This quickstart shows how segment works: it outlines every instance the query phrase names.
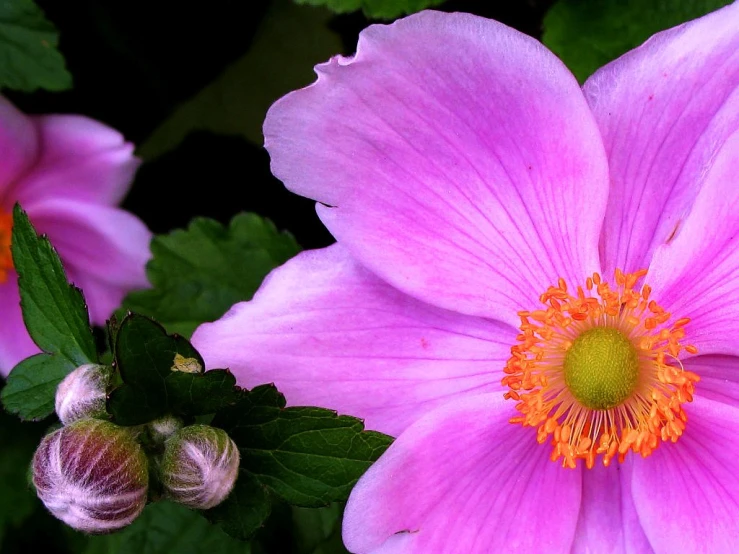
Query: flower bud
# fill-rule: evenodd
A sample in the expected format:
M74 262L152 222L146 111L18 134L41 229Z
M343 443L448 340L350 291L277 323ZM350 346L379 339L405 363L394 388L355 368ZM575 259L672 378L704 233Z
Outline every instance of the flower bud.
M197 424L181 429L166 441L164 453L161 464L161 481L167 496L175 501L195 509L209 509L221 503L231 491L238 475L239 465L239 452L235 444L225 431L205 425Z
M101 533L113 531L128 525L141 513L147 501L148 475L148 463L145 454L129 430L117 426L109 422L95 419L81 419L48 435L42 441L34 455L32 466L33 480L38 496L53 515L75 529L90 533Z
M160 444L169 438L176 432L182 428L183 423L179 418L169 415L153 421L148 424L149 435L154 443Z
M105 416L106 391L112 370L109 367L95 364L87 364L79 367L66 376L58 386L55 399L55 410L62 423L66 425L83 418Z

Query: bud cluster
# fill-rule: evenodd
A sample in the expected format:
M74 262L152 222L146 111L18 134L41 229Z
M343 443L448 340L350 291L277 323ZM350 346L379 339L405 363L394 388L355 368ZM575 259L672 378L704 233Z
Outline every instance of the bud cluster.
M134 521L146 505L149 493L149 455L156 459L158 475L165 497L195 509L209 509L221 503L232 490L239 472L239 450L224 430L200 424L183 427L180 419L170 415L149 423L145 434L138 428L120 427L106 420L105 404L112 370L108 367L90 364L77 368L62 381L57 390L55 407L63 426L45 437L35 452L32 465L33 481L39 497L52 514L77 530L89 533L106 533L125 527ZM148 457L142 444L147 445Z

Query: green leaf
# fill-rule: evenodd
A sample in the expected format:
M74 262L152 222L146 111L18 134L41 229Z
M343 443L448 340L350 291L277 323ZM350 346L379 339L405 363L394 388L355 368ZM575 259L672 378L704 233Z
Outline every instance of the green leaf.
M70 371L70 366L47 354L37 354L20 362L13 370L8 378L7 384L2 391L1 396L3 404L9 412L20 415L24 420L40 420L51 414L54 410L55 395L57 386Z
M132 293L125 299L124 305L133 311L151 316L171 330L187 336L201 323L218 319L235 303L250 299L266 275L273 269L298 253L299 247L290 233L279 233L270 221L248 212L234 217L227 228L212 219L195 218L186 230L180 230L154 238L151 244L153 256L147 267L147 275L155 288Z
M252 551L249 544L233 539L216 526L209 524L199 513L170 502L157 502L147 506L140 517L130 526L114 534L89 538L88 546L81 554L248 554Z
M145 423L169 413L186 417L213 413L237 399L234 376L226 370L215 370L203 372L204 364L202 358L186 339L178 335L168 335L162 326L147 317L131 313L121 323L116 335L115 352L116 367L124 384L113 390L108 401L108 409L117 424L124 425L136 425Z
M295 554L349 554L343 544L341 536L341 522L343 514L341 505L335 503L322 508L310 508L292 507L293 534L295 543Z
M559 56L581 82L585 81L595 70L639 45L655 33L698 17L729 4L731 0L600 0L596 2L589 0L559 0L549 11L544 20L543 43Z
M52 413L56 387L64 376L80 365L97 361L96 346L91 330L86 306L81 291L68 283L60 259L46 237L38 237L25 212L17 204L13 210L12 253L14 266L17 272L24 323L32 339L45 354L37 355L20 363L9 375L7 385L2 392L2 400L7 409L25 419L40 419Z
M231 65L214 81L189 100L179 105L168 119L142 144L137 153L145 159L150 160L176 148L188 134L199 129L219 134L243 136L259 146L263 143L262 126L268 108L278 99L289 92L310 84L315 78L313 66L342 51L342 43L339 35L331 30L328 24L333 15L329 11L296 5L290 0L273 0L247 53Z
M392 439L380 433L364 430L362 421L356 418L337 415L335 411L311 407L285 407L285 399L273 385L263 385L243 394L241 400L232 406L220 411L211 424L225 429L239 447L241 454L241 468L250 473L284 500L297 506L316 507L333 502L346 500L353 486L359 478L389 445Z
M225 532L234 537L244 540L250 540L264 523L271 511L271 501L266 489L256 477L245 471L241 471L234 488L224 502L212 509L206 511L202 514L213 523L218 523Z
M294 0L298 4L306 4L314 6L324 6L336 13L346 13L356 11L361 9L367 17L375 19L393 19L407 14L411 14L442 3L446 0Z
M72 79L64 64L64 59L57 49L58 34L54 26L45 17L41 9L31 0L3 0L0 4L0 88L7 88L31 92L39 88L54 91L69 89L72 85Z

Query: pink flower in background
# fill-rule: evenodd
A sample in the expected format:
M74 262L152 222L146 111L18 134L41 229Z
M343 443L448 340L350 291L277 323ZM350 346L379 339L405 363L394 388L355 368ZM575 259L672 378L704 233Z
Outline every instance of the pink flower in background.
M10 254L10 239L13 205L19 201L39 233L47 234L60 255L69 279L83 289L93 323L102 324L118 305L128 290L147 287L144 266L149 257L150 232L138 218L116 207L128 191L139 162L133 155L133 147L116 131L86 117L62 115L26 116L0 96L0 257L0 374L7 375L16 363L38 351L25 330L20 311L16 276Z
M560 61L536 41L498 23L470 15L425 12L362 32L355 57L337 57L317 68L318 82L278 101L269 112L264 129L273 171L291 190L319 201L318 214L339 243L326 249L303 253L271 274L252 301L236 305L221 320L199 327L192 340L210 367L230 367L243 387L274 381L292 405L320 405L365 418L368 427L400 437L357 484L346 508L343 539L353 553L624 552L733 552L739 532L739 79L739 3L705 17L665 32L598 71L582 88Z

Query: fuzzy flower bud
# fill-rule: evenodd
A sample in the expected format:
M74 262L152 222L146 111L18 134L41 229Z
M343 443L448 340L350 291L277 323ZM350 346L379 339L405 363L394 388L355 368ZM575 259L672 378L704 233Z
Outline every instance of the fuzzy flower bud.
M153 421L148 424L149 435L155 443L160 444L169 438L176 432L182 428L183 423L179 418L169 415Z
M129 430L117 426L109 422L95 419L82 419L47 435L42 441L34 455L32 466L34 484L39 497L51 513L75 529L90 533L104 533L119 529L132 523L144 508L147 500L148 476L148 463L145 454Z
M106 391L112 370L109 367L95 364L87 364L79 367L66 376L58 386L55 399L55 410L62 423L66 425L83 418L100 416L105 415Z
M197 424L181 429L166 441L164 453L161 464L161 481L168 496L175 501L195 509L209 509L221 503L231 491L238 475L239 463L239 452L235 444L225 431L205 425Z

